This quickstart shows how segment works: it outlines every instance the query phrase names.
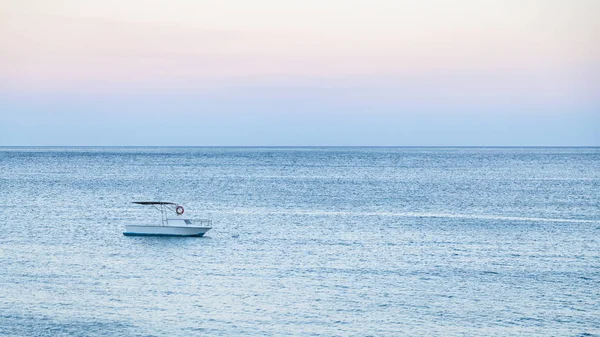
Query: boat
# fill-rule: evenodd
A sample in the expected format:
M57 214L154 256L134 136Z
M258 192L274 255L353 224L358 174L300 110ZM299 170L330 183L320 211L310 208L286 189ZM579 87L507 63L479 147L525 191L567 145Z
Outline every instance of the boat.
M153 224L139 224L125 225L126 229L123 234L129 236L190 236L201 237L212 228L212 220L206 219L198 219L194 220L181 217L184 213L184 207L172 202L148 201L135 201L134 204L151 206L160 211L161 215L160 222ZM171 216L174 212L175 217Z

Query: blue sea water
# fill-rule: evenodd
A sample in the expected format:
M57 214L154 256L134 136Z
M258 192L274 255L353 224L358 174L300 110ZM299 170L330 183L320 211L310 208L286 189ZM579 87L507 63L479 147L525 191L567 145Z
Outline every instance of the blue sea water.
M592 336L600 333L600 148L117 148L4 148L0 148L0 336L391 336L412 335L481 336ZM213 219L215 228L202 238L131 237L122 235L125 224L156 220L156 211L130 203L137 200L163 200L181 203L192 217Z

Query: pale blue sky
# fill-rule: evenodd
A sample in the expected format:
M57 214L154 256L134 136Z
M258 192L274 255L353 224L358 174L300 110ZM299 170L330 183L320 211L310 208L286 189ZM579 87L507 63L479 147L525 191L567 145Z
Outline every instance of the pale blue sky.
M377 145L503 146L600 145L600 23L595 14L600 12L599 0L511 0L405 1L399 0L307 1L192 1L178 0L126 1L58 0L50 3L40 0L6 0L0 7L0 145L224 145L228 146Z

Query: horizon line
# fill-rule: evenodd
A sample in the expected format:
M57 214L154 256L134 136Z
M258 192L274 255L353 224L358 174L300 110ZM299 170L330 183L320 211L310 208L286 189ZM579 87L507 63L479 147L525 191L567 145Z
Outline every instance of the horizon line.
M0 145L0 148L599 148L600 145Z

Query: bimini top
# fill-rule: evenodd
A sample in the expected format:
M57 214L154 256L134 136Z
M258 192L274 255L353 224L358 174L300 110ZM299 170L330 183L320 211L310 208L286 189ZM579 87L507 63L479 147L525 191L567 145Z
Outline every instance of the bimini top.
M146 205L178 205L175 203L169 202L165 202L147 201L140 201L136 202L131 202L135 204Z

